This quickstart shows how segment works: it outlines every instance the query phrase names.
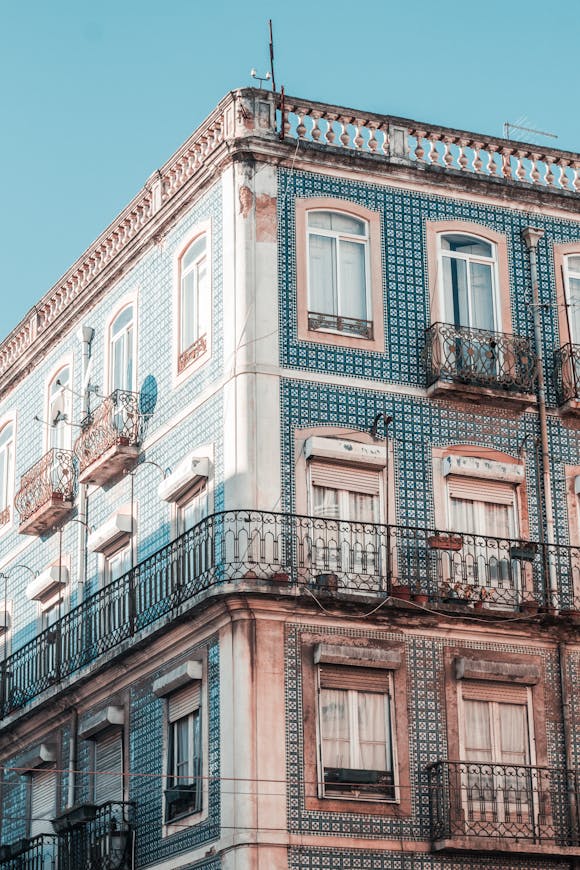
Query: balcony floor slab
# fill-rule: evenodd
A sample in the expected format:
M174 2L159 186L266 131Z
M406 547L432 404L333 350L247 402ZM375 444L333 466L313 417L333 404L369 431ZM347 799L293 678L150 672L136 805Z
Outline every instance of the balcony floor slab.
M427 388L427 396L431 398L442 398L472 403L480 405L482 404L509 409L515 411L522 412L535 405L537 401L534 394L510 392L499 387L498 389L442 380L438 380Z
M20 534L34 535L37 536L42 534L59 524L73 508L73 502L68 500L63 500L63 498L57 494L53 494L48 502L40 507L29 517L21 522L18 530Z
M466 836L441 839L433 841L433 852L446 852L463 853L468 852L503 853L531 855L580 857L580 844L573 846L564 846L551 842L536 843L523 839L495 837L472 837Z
M90 484L101 485L119 476L134 465L138 458L140 450L138 446L119 443L112 446L97 459L79 473L79 482L83 484Z

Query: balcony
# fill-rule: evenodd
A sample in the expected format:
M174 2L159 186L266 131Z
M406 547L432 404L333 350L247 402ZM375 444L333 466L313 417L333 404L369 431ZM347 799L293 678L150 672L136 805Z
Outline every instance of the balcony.
M139 394L120 390L116 390L81 422L82 432L75 444L74 450L79 462L79 483L101 485L117 477L137 461L142 433L142 416L139 405Z
M99 590L7 658L0 672L0 714L4 717L30 703L48 689L116 651L126 641L155 630L207 598L237 591L298 595L307 589L316 596L363 602L379 598L403 599L413 596L418 604L428 604L430 610L469 615L480 609L482 618L512 617L516 609L533 616L541 609L551 616L557 609L569 611L570 620L580 616L580 548L540 545L530 542L475 535L247 510L216 513L141 562L123 576Z
M21 839L11 844L0 846L0 870L56 870L61 867L58 862L58 839L57 835L43 834L36 837Z
M39 535L51 529L63 519L73 507L76 471L74 454L68 450L52 448L43 457L22 476L20 488L15 497L15 506L20 516L19 533L24 534Z
M479 403L498 404L522 411L537 401L533 392L536 373L536 359L528 338L438 322L427 329L424 355L427 377L427 392L429 396L452 397Z
M440 761L428 766L432 840L436 850L458 851L469 850L534 854L559 854L580 855L580 819L578 814L579 786L578 772L562 769L511 764L464 761Z
M100 806L88 805L77 807L62 815L53 823L59 831L59 859L58 870L126 870L131 870L134 847L135 823L135 806L130 803L107 803Z
M558 405L563 416L572 416L580 413L580 345L568 343L554 352L554 375Z

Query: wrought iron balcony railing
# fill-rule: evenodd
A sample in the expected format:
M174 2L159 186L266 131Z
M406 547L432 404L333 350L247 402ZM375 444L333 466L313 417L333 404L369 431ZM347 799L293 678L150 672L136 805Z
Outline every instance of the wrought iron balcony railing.
M536 360L529 338L438 322L426 329L425 360L428 386L440 381L527 394L532 393L536 372Z
M574 847L580 846L578 803L580 797L578 772L563 769L491 762L441 761L428 766L432 840L455 840L467 838L498 838L530 843Z
M0 846L0 870L59 870L60 866L58 862L58 848L59 840L56 835L48 834L42 834L34 837L22 839L11 844Z
M357 337L373 339L373 325L372 321L357 319L357 318L314 312L308 312L308 326L309 330L330 330Z
M20 531L41 531L48 527L71 508L74 497L76 478L76 461L72 451L58 448L52 448L22 476L20 488L15 497L15 506L20 516Z
M568 343L554 352L554 375L558 404L562 405L571 400L580 400L580 345Z
M247 510L223 512L209 517L88 598L7 658L0 670L1 711L4 716L30 702L42 692L93 662L127 639L189 605L208 590L227 592L244 583L267 591L275 584L295 592L306 586L318 592L352 596L402 597L402 588L432 604L475 608L482 605L492 609L548 606L571 610L580 608L580 549L563 546L541 546L530 542L475 535Z
M135 807L133 803L110 802L100 806L88 805L77 808L82 811L76 814L78 818L74 821L74 813L69 814L72 823L67 827L65 817L60 817L57 824L60 830L59 843L59 870L130 870L134 851L135 821Z
M141 443L143 418L139 404L139 394L127 391L115 390L111 395L103 400L81 423L82 431L75 444L74 451L79 461L79 478L81 482L91 482L100 483L103 479L119 472L123 465L124 457L129 454L132 459L136 453L135 448ZM98 466L101 470L93 480L94 466Z

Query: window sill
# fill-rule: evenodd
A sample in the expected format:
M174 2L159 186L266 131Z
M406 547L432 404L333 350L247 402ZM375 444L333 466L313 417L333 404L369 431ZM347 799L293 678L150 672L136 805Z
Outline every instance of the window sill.
M210 335L206 333L197 340L192 346L175 357L173 383L174 387L180 386L184 382L195 372L204 365L211 357L212 348ZM199 346L196 351L197 344Z
M352 334L330 328L322 327L314 329L307 327L304 331L299 327L298 336L299 340L354 349L381 352L385 352L384 341L381 330L381 337L371 337ZM375 327L373 330L374 334L378 331Z
M201 823L207 818L207 813L203 809L199 811L181 814L174 817L169 821L163 822L162 837L168 837L182 832L187 827L192 827Z

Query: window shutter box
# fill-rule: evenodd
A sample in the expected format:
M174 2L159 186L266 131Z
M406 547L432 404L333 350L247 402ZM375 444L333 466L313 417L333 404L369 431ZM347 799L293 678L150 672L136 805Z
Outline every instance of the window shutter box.
M535 664L525 664L510 662L491 661L464 657L456 657L454 663L456 680L474 680L491 681L495 683L507 682L525 685L536 685L540 679L540 668Z
M119 542L130 537L133 527L133 521L130 513L116 511L107 521L88 536L87 543L87 549L91 552L97 552L104 553L112 548Z
M447 478L448 493L452 497L482 501L498 504L514 505L515 490L513 484L496 481L472 479L453 475Z
M334 664L364 668L397 669L402 665L402 649L383 649L359 647L342 646L322 643L315 646L314 651L314 664Z
M69 578L69 572L67 567L63 565L53 565L40 574L27 585L26 590L26 597L30 600L34 600L41 601L47 598L61 586L67 585Z
M525 479L525 470L522 462L502 462L475 457L457 456L448 456L443 459L443 476L453 475L464 476L471 478L483 479L513 485L522 484ZM472 487L477 485L474 480Z
M342 463L352 463L358 465L374 466L378 469L384 468L386 464L386 449L385 442L374 444L369 444L341 439L318 436L311 436L305 443L304 452L307 459L318 459L334 461Z
M209 477L209 458L205 457L201 457L190 454L178 464L174 471L169 474L160 484L158 488L159 499L169 502L176 502L184 492Z
M153 693L159 697L164 697L172 693L193 681L201 681L203 672L202 662L198 660L189 660L181 665L155 680L153 684Z
M23 770L22 776L26 776L29 770L41 767L46 764L54 763L56 760L56 746L53 744L42 743L18 758L18 766Z
M52 824L56 834L64 833L76 827L81 826L90 821L94 820L96 816L97 804L85 803L71 807L53 819Z
M113 705L109 705L86 719L79 728L79 737L82 739L91 739L96 735L110 728L123 728L125 721L125 713L123 707Z

